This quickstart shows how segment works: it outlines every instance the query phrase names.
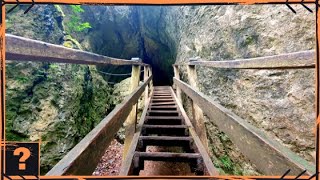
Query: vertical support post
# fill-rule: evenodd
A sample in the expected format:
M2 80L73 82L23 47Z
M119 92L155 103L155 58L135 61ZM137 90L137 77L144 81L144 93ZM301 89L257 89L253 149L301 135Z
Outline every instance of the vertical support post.
M149 93L149 85L147 85L145 89L145 93L144 97L145 101L145 105L146 107L148 103ZM149 76L149 67L148 66L144 66L144 81L148 81L147 80Z
M152 92L153 86L153 80L152 78L149 85L151 90ZM149 76L153 75L152 74L152 68L150 65L149 70Z
M6 81L5 80L5 65L6 61L5 56L5 12L5 5L3 5L4 1L1 1L1 6L2 6L0 10L1 14L0 21L0 49L1 47L0 54L0 103L0 115L1 113L0 122L0 128L3 132L0 132L0 142L1 146L0 153L0 158L2 159L0 165L1 176L0 179L1 179L4 172L4 166L5 150L4 152L5 147L5 92L6 94L5 85Z
M136 121L137 115L136 117L138 103L137 105L137 102L132 108L130 113L127 118L124 124L125 128L125 140L124 145L123 160L125 160L127 154L129 149L135 132ZM138 65L132 65L131 79L131 83L130 90L132 92L139 86L140 76L140 66Z
M203 112L202 111L198 105L196 103L192 102L193 120L193 125L195 128L195 130L204 146L207 150L208 152L208 142L205 128ZM197 75L196 70L194 65L188 65L188 66L187 70L189 83L194 89L199 90L197 83Z
M315 100L316 108L316 131L315 135L316 143L315 142L316 148L316 171L317 175L316 176L316 180L320 180L319 176L320 170L320 86L320 39L320 29L319 25L320 21L320 13L318 3L319 5L319 0L316 0L316 54L315 65L316 85L315 90L316 96Z
M179 68L178 65L173 65L174 71L174 77L179 80L180 80ZM175 86L176 90L176 95L178 100L182 103L181 93L181 89L177 86Z

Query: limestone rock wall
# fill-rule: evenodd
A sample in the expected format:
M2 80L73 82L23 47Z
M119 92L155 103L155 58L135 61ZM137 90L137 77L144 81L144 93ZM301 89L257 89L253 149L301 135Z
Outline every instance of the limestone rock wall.
M256 5L238 6L200 6L178 7L179 14L178 19L179 38L177 52L177 62L187 62L189 57L200 57L204 59L217 61L264 56L307 50L315 48L315 14L310 13L301 6L292 6L297 10L297 14L293 14L285 5ZM210 96L238 115L280 142L310 162L315 162L313 157L315 137L313 133L314 123L314 69L300 70L233 70L199 67L197 69L200 87L201 91ZM211 153L220 161L221 168L227 173L254 174L253 172L247 172L246 161L238 150L232 144L225 134L219 131L209 118L206 123L208 135L210 142ZM186 80L186 69L181 70L183 79ZM229 164L233 164L233 168L229 168Z
M97 71L95 66L64 64L25 62L21 62L7 61L6 68L7 89L6 96L6 139L9 141L41 141L41 170L42 174L46 173L50 169L89 132L91 131L114 106L113 102L112 89ZM66 35L62 26L62 22L63 18L60 12L52 5L44 5L42 6L36 6L26 15L23 14L23 8L18 9L8 15L7 20L7 33L57 44L64 44L67 40L65 38ZM79 48L76 43L71 45Z

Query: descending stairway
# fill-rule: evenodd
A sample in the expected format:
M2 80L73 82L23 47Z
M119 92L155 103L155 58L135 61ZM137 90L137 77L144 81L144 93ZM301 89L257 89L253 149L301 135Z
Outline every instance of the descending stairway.
M144 165L145 161L154 161L177 162L184 162L189 164L191 172L197 175L202 175L205 173L205 169L202 156L200 155L197 147L194 142L193 138L190 135L188 126L186 124L185 120L181 114L181 111L176 101L169 86L156 86L154 89L145 119L133 158L133 175L139 175L140 171L144 169ZM173 147L180 147L183 151L175 152L146 152L148 146Z

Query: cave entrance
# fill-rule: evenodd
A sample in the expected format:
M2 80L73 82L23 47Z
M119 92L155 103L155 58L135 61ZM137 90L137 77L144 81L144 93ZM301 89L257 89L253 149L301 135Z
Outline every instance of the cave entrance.
M152 68L153 80L153 84L156 86L171 86L173 83L173 77L174 73L173 71L172 64L174 64L174 61L172 57L172 60L167 60L166 62L162 61L159 62L154 59L149 58L148 56L144 56L143 58L143 62L150 65Z
M156 66L154 66L150 65L152 66L153 80L153 84L156 86L171 86L172 84L172 80L173 76L172 76L163 70Z
M162 7L148 6L104 7L93 9L88 6L84 7L86 13L94 14L97 13L103 14L108 13L102 20L98 20L89 16L83 16L83 21L91 23L93 28L92 28L87 32L91 35L84 36L80 41L89 42L92 52L106 56L124 59L130 59L134 57L138 57L142 59L144 63L151 65L153 72L153 81L156 86L172 85L173 81L173 69L171 65L175 63L176 53L176 38L177 34L173 34L169 32L176 32L174 22L168 21L164 18L169 9ZM127 73L131 72L131 67L113 67L108 69L103 67L99 68L105 72L117 74L118 73ZM127 77L112 77L110 76L105 78L108 82L117 83ZM123 16L124 11L126 15Z

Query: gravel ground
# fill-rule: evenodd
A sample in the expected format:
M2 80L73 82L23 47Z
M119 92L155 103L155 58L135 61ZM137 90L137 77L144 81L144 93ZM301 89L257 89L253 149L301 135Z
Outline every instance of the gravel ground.
M97 167L92 175L97 176L115 176L119 175L120 170L121 166L123 149L123 144L119 143L117 140L113 140L103 156L100 161ZM159 162L146 161L144 170L140 170L140 175L144 176L157 175L195 175L191 173L188 164L184 163L166 162ZM170 150L166 148L152 146L147 148L147 152L164 152Z
M123 145L118 142L117 140L113 140L103 156L100 161L97 167L93 173L92 175L97 176L116 176L119 174L121 166L123 150Z

